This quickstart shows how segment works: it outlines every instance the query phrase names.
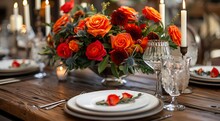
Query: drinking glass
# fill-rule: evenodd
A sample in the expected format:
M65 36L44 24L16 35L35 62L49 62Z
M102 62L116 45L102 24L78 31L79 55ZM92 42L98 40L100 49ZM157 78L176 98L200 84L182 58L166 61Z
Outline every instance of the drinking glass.
M144 62L154 70L156 74L157 79L156 86L155 96L161 99L162 98L163 98L162 94L161 77L161 65L162 61L161 60L162 58L170 55L170 50L169 45L167 41L157 40L149 40L147 47L144 53L143 58Z
M190 73L189 70L192 58L193 57L186 57L182 58L184 59L184 68L182 72L184 74L180 74L184 76L180 77L181 79L180 87L181 93L185 94L189 94L193 92L192 91L188 86L190 77Z
M171 57L163 58L162 63L162 84L164 89L172 98L172 100L170 104L164 106L164 110L165 109L169 111L173 111L184 110L185 108L186 107L177 103L177 99L176 99L180 94L180 90L181 90L180 86L182 82L181 77L184 76L184 73L182 73L184 70L185 63L181 56L176 57L170 56Z
M46 44L46 41L35 39L34 40L32 44L31 53L31 59L33 59L39 66L40 72L34 75L36 78L43 78L47 75L45 71L44 70L45 66L47 62L46 63L47 58L48 57L38 54L42 52L44 46L45 48Z

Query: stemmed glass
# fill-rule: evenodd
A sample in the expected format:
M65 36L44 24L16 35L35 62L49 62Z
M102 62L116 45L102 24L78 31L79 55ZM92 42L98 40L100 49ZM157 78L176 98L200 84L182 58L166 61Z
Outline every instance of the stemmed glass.
M39 66L40 70L40 72L34 75L36 78L43 78L47 75L45 71L44 73L44 71L46 60L47 58L44 56L39 54L46 45L46 41L40 40L39 40L36 38L32 44L31 57Z
M162 97L163 99L162 94L161 77L161 70L162 58L170 55L170 50L169 45L167 41L155 40L149 40L148 45L144 53L143 58L144 62L153 69L154 69L154 70L156 74L157 80L156 87L155 96L161 99Z
M164 106L164 110L165 109L169 111L185 110L185 106L178 104L177 101L176 97L180 95L181 86L180 88L181 83L185 83L183 82L182 81L182 76L186 76L185 75L183 72L185 68L184 69L185 63L183 58L179 56L177 57L171 56L169 57L163 58L162 63L162 84L164 89L172 98L172 100L170 104Z

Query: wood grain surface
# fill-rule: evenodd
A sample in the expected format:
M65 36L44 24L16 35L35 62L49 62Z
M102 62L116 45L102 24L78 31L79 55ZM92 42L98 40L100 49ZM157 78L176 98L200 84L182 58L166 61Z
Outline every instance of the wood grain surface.
M48 77L43 79L28 78L24 79L20 82L3 85L0 85L0 109L21 119L27 121L84 121L84 119L77 118L68 114L64 112L64 104L57 107L51 110L39 109L33 105L40 105L63 99L68 99L75 96L79 94L83 91L90 92L99 90L114 89L126 89L145 92L153 94L155 89L155 79L154 75L147 75L139 74L131 75L127 77L128 82L127 82L126 86L114 88L104 87L101 83L102 78L98 76L89 69L74 71L69 74L67 81L61 82L57 80L56 76L53 71L48 71L50 72ZM192 94L188 94L182 95L178 97L178 102L185 105L186 109L182 111L173 112L163 111L154 116L140 119L137 120L143 121L150 120L166 114L171 114L174 116L165 120L168 121L220 121L220 109L211 108L210 105L220 105L220 88L216 87L193 85L188 85L192 88L193 92ZM165 102L168 103L169 101Z

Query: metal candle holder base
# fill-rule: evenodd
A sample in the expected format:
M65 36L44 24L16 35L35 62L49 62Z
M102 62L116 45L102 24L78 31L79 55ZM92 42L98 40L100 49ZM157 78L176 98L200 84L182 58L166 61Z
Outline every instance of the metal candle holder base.
M187 52L188 47L180 47L180 51L183 57L184 56L185 56Z

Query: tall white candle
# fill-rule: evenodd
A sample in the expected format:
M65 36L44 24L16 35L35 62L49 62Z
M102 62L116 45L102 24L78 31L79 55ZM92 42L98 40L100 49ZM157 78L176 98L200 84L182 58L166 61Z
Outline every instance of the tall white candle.
M18 7L18 3L16 2L15 1L13 11L13 15L10 16L10 30L13 31L17 30L17 31L22 27L23 19L22 21L22 17L23 16L19 15Z
M59 5L60 7L64 5L65 4L65 0L59 0ZM62 16L63 15L63 11L60 11L60 15Z
M30 24L30 14L29 5L27 1L28 0L23 0L24 11L25 23L27 30L30 30L31 25Z
M40 10L41 6L41 0L35 0L35 8L36 10Z
M18 30L17 25L18 11L18 3L16 1L14 4L13 14L14 12L14 20L15 30Z
M159 9L159 10L161 17L161 21L165 29L165 7L164 0L160 0Z
M183 0L182 3L181 18L181 31L182 35L181 40L181 47L187 47L187 14L185 0Z
M50 9L49 0L46 0L45 4L46 2L45 11L45 22L48 24L52 23L51 22ZM46 26L46 36L50 33L51 29L49 26Z

